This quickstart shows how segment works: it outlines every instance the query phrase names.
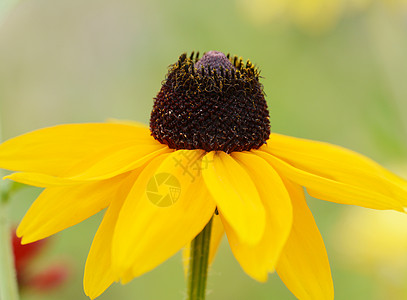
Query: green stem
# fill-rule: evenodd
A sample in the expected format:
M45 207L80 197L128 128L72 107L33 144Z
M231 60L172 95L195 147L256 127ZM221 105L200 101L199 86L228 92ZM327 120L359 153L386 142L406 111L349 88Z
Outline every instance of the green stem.
M8 199L9 193L8 194L9 189L3 179L3 172L0 168L0 299L5 300L18 300L19 298L17 280L14 262L12 243L11 230L9 226L9 203ZM2 140L1 131L1 121L0 124L0 144Z
M212 218L202 231L203 232L199 233L191 243L190 254L190 261L188 273L188 300L204 300L206 295L206 285L208 268L210 241L212 225Z

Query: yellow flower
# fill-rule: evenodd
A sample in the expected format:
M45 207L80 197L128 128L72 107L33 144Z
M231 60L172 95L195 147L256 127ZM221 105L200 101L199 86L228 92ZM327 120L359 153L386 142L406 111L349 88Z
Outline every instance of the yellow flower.
M407 268L407 241L405 237L407 236L407 219L404 214L393 211L380 212L371 210L353 208L345 211L334 233L338 251L342 254L348 265L352 266L356 265L369 273L379 273L384 270L391 270L393 274L397 272L399 273L406 272Z
M307 31L314 32L319 32L332 27L338 20L342 13L343 7L343 0L302 0L298 1L290 0L256 0L252 1L246 0L238 0L237 2L238 6L253 23L260 25L264 25L279 19L284 19Z
M365 11L375 4L380 9L387 8L395 14L407 13L407 0L381 0L377 1L369 0L237 0L237 6L243 13L247 17L254 23L260 25L264 25L280 19L287 21L310 33L317 33L325 31L337 24L340 19L351 13Z
M149 129L137 123L121 122L61 125L34 131L9 140L0 145L0 167L18 172L6 177L23 183L46 188L33 204L19 225L17 232L25 244L44 238L82 221L101 210L107 208L102 222L94 238L86 264L84 279L84 290L90 298L98 297L112 282L120 280L124 283L153 269L192 241L213 217L210 259L212 259L225 230L234 255L245 272L258 281L266 281L269 272L276 271L293 294L300 299L333 299L333 286L329 264L324 244L304 197L303 186L314 197L328 201L384 210L389 209L403 212L407 202L407 182L389 172L364 156L337 146L270 133L268 112L257 69L248 61L245 66L237 57L228 59L222 53L210 51L200 59L184 55L172 66L154 103Z
M341 262L341 267L360 273L374 281L373 294L380 294L379 298L390 299L407 299L407 288L405 284L407 277L407 219L404 214L394 211L379 211L371 210L355 207L350 207L344 210L332 233L334 246L340 256Z
M345 263L350 266L358 266L363 271L381 276L391 273L393 278L397 274L407 273L407 241L404 236L407 236L407 219L404 214L393 211L382 212L354 207L350 207L343 211L338 226L336 226L334 232L336 248L343 258ZM407 164L404 162L400 162L391 169L403 176L407 175ZM382 272L387 269L390 272Z

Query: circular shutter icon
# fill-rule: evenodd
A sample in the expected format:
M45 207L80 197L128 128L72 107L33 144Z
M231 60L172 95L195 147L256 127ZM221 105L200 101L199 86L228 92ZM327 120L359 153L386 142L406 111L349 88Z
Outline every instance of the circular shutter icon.
M172 205L179 199L181 191L181 187L180 183L177 178L173 175L169 173L159 173L151 177L147 185L146 192L147 196L151 203L157 206L162 207L168 207Z

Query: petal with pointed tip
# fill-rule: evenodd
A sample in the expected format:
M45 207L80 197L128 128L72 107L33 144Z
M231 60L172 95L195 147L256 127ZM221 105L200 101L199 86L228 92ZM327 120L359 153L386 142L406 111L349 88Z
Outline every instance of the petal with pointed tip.
M203 176L205 183L216 203L220 214L226 219L228 223L234 230L239 237L239 240L251 245L257 244L263 235L266 222L266 215L263 203L261 201L254 183L243 167L233 158L229 155L221 151L217 152L212 151L205 155L205 159L209 162L207 166L203 167Z
M108 180L97 182L64 187L51 187L44 190L31 206L21 222L17 229L17 235L22 238L22 243L24 244L36 241L47 237L82 221L93 215L108 206L112 199L116 198L122 186L129 178L129 174L127 173Z
M285 186L277 172L265 161L261 158L248 152L236 152L231 155L246 171L250 176L256 187L266 211L266 225L264 233L259 243L255 245L249 245L240 240L227 221L223 220L225 228L231 248L236 258L246 273L255 279L262 282L266 281L268 272L273 272L275 268L277 261L290 233L292 224L292 210L291 201Z
M271 134L268 144L262 147L261 150L265 151L283 160L296 168L315 175L359 188L359 189L371 191L389 198L395 198L405 206L407 206L407 181L393 174L370 159L360 154L342 147L322 142L314 141L286 136L278 134ZM317 197L319 191L309 188L308 191Z
M117 276L122 278L122 283L149 271L173 255L194 238L205 226L213 215L215 208L215 204L206 189L199 168L204 152L200 150L179 150L170 154L163 155L149 164L140 175L128 196L121 210L114 234L112 255L114 268ZM165 197L172 201L166 204L162 202Z
M123 124L103 123L86 123L84 124L73 124L59 125L41 129L30 132L8 140L0 145L0 168L24 172L42 173L54 176L59 176L88 157L92 157L94 154L99 153L105 149L114 148L120 148L124 145L131 145L158 143L150 135L148 128L127 125Z
M293 227L287 242L280 257L276 270L281 279L292 293L299 299L309 300L316 299L334 299L334 290L329 263L324 243L310 211L306 203L303 191L301 187L292 183L285 181L288 190L292 200L293 208Z
M141 170L137 172L132 172L127 180L125 180L118 191L117 196L113 198L111 203L108 208L100 225L93 240L91 248L89 252L85 267L84 277L83 281L85 294L93 300L101 294L115 281L116 277L112 270L111 261L111 255L112 241L114 230L119 213L123 203Z
M395 198L391 198L387 195L378 192L373 189L368 189L361 186L339 181L334 179L328 178L299 169L280 159L270 154L263 151L255 151L253 152L262 157L272 165L281 175L298 184L307 188L307 190L311 195L323 200L334 202L342 204L356 205L364 207L384 210L389 209L404 211L402 203Z

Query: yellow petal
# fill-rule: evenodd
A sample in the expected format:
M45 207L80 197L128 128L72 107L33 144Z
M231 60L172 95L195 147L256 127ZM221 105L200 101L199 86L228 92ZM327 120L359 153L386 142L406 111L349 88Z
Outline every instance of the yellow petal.
M277 261L290 233L292 222L292 210L291 201L285 186L277 172L264 160L250 153L234 152L232 156L246 171L250 175L251 179L255 184L266 211L266 225L264 233L259 243L255 245L249 245L240 240L234 231L224 219L224 225L232 251L246 273L255 279L262 282L266 281L268 272L274 271Z
M126 181L130 180L129 174L124 174L108 180L97 182L64 187L51 187L44 190L41 194L34 202L22 220L17 230L17 235L23 238L21 243L25 244L42 239L80 222L93 215L108 206L112 199L116 198L123 185L127 184Z
M326 143L297 138L276 134L271 134L270 139L267 146L263 146L261 149L287 162L297 168L319 176L373 191L391 198L395 198L402 202L403 206L407 206L407 181L398 177L365 156L344 148Z
M212 264L218 249L223 236L225 231L221 219L219 215L213 215L212 222L211 235L210 244L209 257L208 262L209 260L209 266ZM191 243L188 243L184 248L182 254L184 270L185 277L187 277L189 268L190 258L190 247Z
M143 127L148 129L149 128L146 124L132 120L124 120L112 118L108 118L107 120L106 118L106 122L120 124L128 125L132 126Z
M210 266L213 262L220 244L220 243L225 232L221 219L218 215L214 215L212 221L211 239L210 242L209 263Z
M343 204L356 205L369 208L380 209L391 209L400 211L404 211L403 206L398 199L389 197L390 196L375 191L373 186L369 189L359 185L354 185L350 183L346 183L307 172L303 170L299 169L276 157L263 151L252 151L262 157L267 161L283 176L298 184L306 187L308 192L315 197L324 200Z
M48 187L72 185L93 181L104 180L137 168L148 162L155 157L161 154L174 151L163 145L151 145L131 146L118 149L107 149L101 153L95 154L91 157L86 158L68 171L63 173L62 177L58 177L40 173L32 173L24 172L14 173L3 178L14 180L14 181L39 187Z
M128 179L126 180L118 191L117 196L113 198L97 231L91 246L86 263L83 283L86 295L93 299L97 297L101 294L115 281L116 277L112 270L111 259L111 255L112 241L114 230L119 213L123 203L133 184L140 172L132 172Z
M94 154L93 156L83 160L62 175L63 178L67 178L75 181L82 180L101 180L113 177L122 173L132 170L141 166L155 157L164 153L173 152L165 145L153 142L155 143L151 145L145 144L122 147L115 149L107 149Z
M318 299L334 299L334 293L333 285L329 263L324 243L312 215L307 206L302 188L286 181L286 185L291 197L293 206L293 227L290 235L281 255L276 269L279 276L291 292L299 299L309 300Z
M17 173L13 173L9 175L4 177L3 179L9 179L20 183L38 187L53 187L62 186L75 185L80 184L85 182L78 180L74 180L67 178L62 178L40 173L35 173L19 172Z
M86 157L92 157L92 154L98 153L104 149L115 147L120 147L123 145L157 142L151 137L148 129L143 127L139 127L121 124L103 123L90 123L86 124L76 124L60 125L41 129L15 137L7 141L0 145L0 168L16 171L39 173L43 173L54 176L59 176L64 172L76 165Z
M185 278L187 279L188 274L189 270L190 261L191 243L188 243L183 249L182 254L182 258L184 273Z
M251 245L257 244L263 235L266 221L266 214L258 193L252 180L245 170L229 155L220 151L218 152L210 152L205 156L202 170L205 183L211 194L216 202L219 212L227 221L239 237L240 240Z
M166 154L154 160L143 170L127 198L120 213L113 239L113 263L117 275L124 282L151 270L174 254L193 239L204 227L213 215L215 208L215 204L207 191L200 173L200 165L204 152L200 150L179 150L170 154Z

